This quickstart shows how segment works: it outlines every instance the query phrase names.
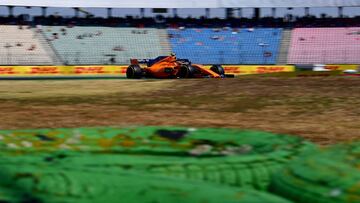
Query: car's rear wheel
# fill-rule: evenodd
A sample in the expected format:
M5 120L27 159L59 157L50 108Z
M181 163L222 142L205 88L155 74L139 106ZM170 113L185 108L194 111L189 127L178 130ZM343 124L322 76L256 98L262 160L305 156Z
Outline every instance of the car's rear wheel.
M196 73L196 68L190 65L182 65L179 70L178 77L181 78L190 78L194 77L195 71Z
M222 77L225 77L225 72L224 68L220 65L214 65L209 69L212 71L218 74Z
M127 69L126 74L127 78L132 79L138 79L142 78L143 74L143 72L140 66L138 65L130 65Z

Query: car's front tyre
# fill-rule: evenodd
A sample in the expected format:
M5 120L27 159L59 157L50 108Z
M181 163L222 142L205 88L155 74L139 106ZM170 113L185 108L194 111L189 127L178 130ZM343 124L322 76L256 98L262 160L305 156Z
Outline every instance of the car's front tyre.
M225 72L224 68L220 65L214 65L209 69L212 71L218 74L222 77L225 77Z

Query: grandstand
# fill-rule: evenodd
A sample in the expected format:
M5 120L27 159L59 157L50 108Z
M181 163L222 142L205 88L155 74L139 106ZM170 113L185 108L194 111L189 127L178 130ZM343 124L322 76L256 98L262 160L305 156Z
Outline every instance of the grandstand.
M281 39L281 29L255 29L251 28L247 29L232 29L227 28L223 29L188 29L184 30L174 29L169 29L170 41L174 52L181 58L189 58L196 63L209 64L275 64L279 48L279 43Z
M202 1L188 0L175 5L173 1L151 2L145 1L125 2L111 1L111 5L101 2L82 2L82 7L107 8L108 18L96 17L73 2L55 4L49 0L30 3L34 7L41 7L43 15L28 19L24 15L14 16L14 7L19 6L26 6L23 1L3 1L9 10L9 17L0 16L0 35L1 39L0 60L0 65L67 65L128 64L130 58L152 58L174 52L181 58L186 58L196 63L207 64L247 64L251 65L302 64L360 64L360 16L354 17L347 17L344 13L344 8L360 6L356 1L308 1L299 3L290 0L265 2L260 0L249 1L239 0L220 0ZM138 8L138 4L145 7L139 9L141 17L112 17L112 8ZM176 11L183 8L205 8L205 15L200 18L179 18ZM313 7L329 7L338 9L338 14L336 18L324 15L320 18L311 15L309 10ZM58 7L69 7L75 9L74 17L68 17L53 15L47 16L46 9L53 6ZM173 8L173 17L167 16L145 17L144 8L155 8ZM304 16L294 16L287 14L283 17L276 17L276 8L286 8L290 11L294 8L304 8ZM222 8L225 12L225 19L210 18L210 8ZM254 10L253 18L243 18L242 13L243 8L250 8ZM271 16L261 16L261 8L271 8ZM80 12L86 15L81 17Z
M105 64L114 63L127 64L130 58L152 58L161 55L165 55L169 53L169 47L166 47L166 44L161 44L161 36L165 36L162 33L167 31L150 28L145 29L129 28L92 27L78 27L69 28L61 26L55 26L53 27L48 27L44 30L47 40L51 42L54 48L59 55L62 61L66 64L81 64L85 65L94 64Z
M360 27L351 27L349 28L298 28L293 30L289 50L288 64L312 64L316 63L329 64L360 64Z
M5 65L49 65L57 63L56 57L51 49L47 43L42 37L42 33L38 32L35 32L31 29L15 26L6 26L0 25L0 47L1 45L0 54L0 64Z
M181 58L187 58L196 63L207 64L315 64L319 63L326 64L360 64L360 27L340 28L296 28L292 30L285 30L278 28L230 28L226 27L213 29L207 28L171 28L167 29L143 28L86 27L80 26L71 27L63 26L46 26L40 30L23 26L2 25L0 29L0 36L2 40L0 44L3 48L0 52L0 65L46 65L57 64L80 65L105 64L128 64L130 58L152 58L174 52Z

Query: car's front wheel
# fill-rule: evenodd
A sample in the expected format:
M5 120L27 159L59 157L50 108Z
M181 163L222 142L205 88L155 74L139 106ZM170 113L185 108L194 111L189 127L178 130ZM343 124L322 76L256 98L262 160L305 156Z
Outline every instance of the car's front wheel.
M218 74L222 77L225 77L225 72L224 68L220 65L214 65L209 69L212 71Z

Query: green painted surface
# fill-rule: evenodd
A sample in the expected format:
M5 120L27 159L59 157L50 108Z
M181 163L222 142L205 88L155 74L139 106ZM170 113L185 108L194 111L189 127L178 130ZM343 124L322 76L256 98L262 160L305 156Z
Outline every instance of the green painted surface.
M2 142L0 146L3 156L2 162L19 162L33 164L53 163L58 166L74 168L91 168L99 170L105 169L115 171L125 170L179 178L217 183L226 185L246 187L266 190L270 182L270 176L291 159L303 151L313 148L313 145L297 137L252 131L244 131L232 129L219 129L205 128L201 129L170 127L129 127L127 128L90 128L68 129L50 129L28 130L0 131Z
M320 203L360 203L360 142L353 142L355 143L337 145L327 148L313 151L309 151L299 158L288 164L280 173L276 173L272 180L271 188L274 192L302 203L311 203L315 202Z
M4 141L0 144L0 148L7 151L18 151L37 152L44 151L48 152L65 150L66 151L76 151L97 152L106 151L127 153L134 154L162 154L182 156L188 155L197 156L207 156L214 157L238 154L255 155L268 154L282 157L283 153L290 154L298 151L301 147L310 145L309 143L296 136L279 135L263 132L229 129L201 128L203 129L176 127L128 127L126 128L87 128L65 129L47 129L25 130L0 130L0 139Z
M34 198L41 202L217 202L247 202L251 203L264 202L274 203L287 202L264 192L256 192L252 189L266 190L270 182L270 177L286 164L289 160L315 147L311 144L297 137L260 132L228 129L165 127L128 127L126 128L88 128L64 129L8 130L0 130L0 165L2 166L0 174L0 199L15 201Z
M170 203L175 202L196 203L209 202L207 203L228 202L258 203L262 202L273 203L290 203L290 201L275 196L267 193L246 189L208 184L197 182L187 182L179 180L133 173L127 173L123 172L114 174L110 171L102 170L93 171L89 170L60 169L55 166L49 166L43 167L28 165L21 165L21 167L17 166L7 166L3 168L0 176L1 180L0 193L0 202L7 202L74 202L118 203L116 202L136 203L140 202L149 203Z

